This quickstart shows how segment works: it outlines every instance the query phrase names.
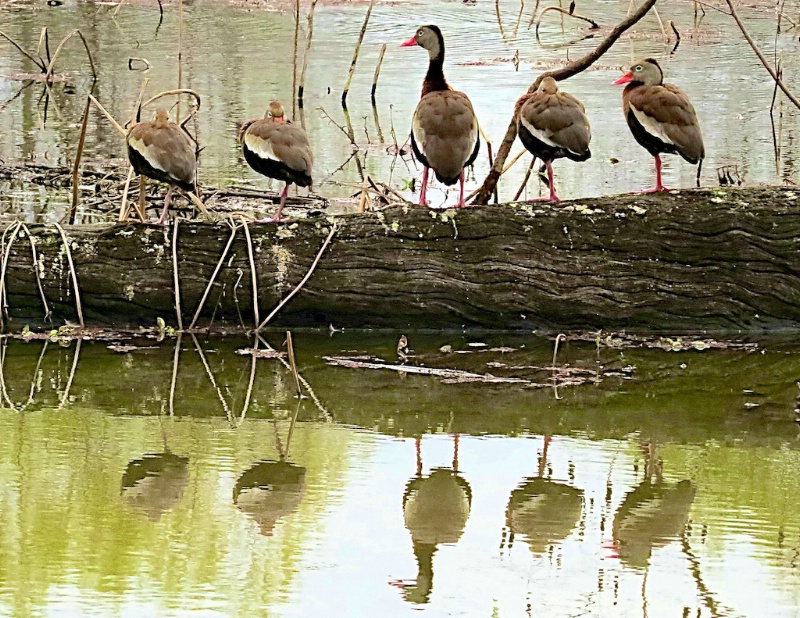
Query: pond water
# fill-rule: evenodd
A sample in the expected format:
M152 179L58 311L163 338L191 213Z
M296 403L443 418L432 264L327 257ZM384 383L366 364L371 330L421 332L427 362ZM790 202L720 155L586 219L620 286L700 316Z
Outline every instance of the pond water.
M800 350L793 342L763 341L758 348L673 352L656 349L616 349L571 341L560 348L557 366L604 370L602 381L555 391L511 384L445 384L439 377L330 366L322 357L340 354L377 357L396 364L396 335L294 334L304 399L296 398L294 377L281 360L237 354L247 341L142 340L136 350L96 342L3 342L0 358L0 526L0 616L399 616L420 614L435 616L798 616L800 604L800 456L796 415ZM549 366L553 342L527 337L414 336L407 365L441 364L485 374L501 360L510 367ZM629 366L624 376L610 369Z
M391 155L395 140L405 142L428 60L421 48L398 48L420 22L440 24L447 40L446 74L453 85L470 95L483 128L497 148L505 132L514 103L540 72L590 51L628 9L627 1L583 0L576 11L597 20L603 28L594 37L566 46L567 42L591 33L582 22L563 20L555 12L544 16L538 43L529 22L534 5L508 1L471 3L426 0L375 5L348 100L354 136L359 148L355 158L349 138L333 123L346 124L339 100L367 6L361 3L317 7L306 83L304 121L315 152L315 191L330 198L354 195L363 172L405 191L411 179L421 179L421 168L410 159ZM797 181L798 123L796 111L779 96L775 108L776 140L774 145L769 113L774 87L729 16L711 9L696 23L693 2L683 0L661 7L660 19L673 21L683 38L673 54L675 39L665 44L655 15L647 16L630 37L622 40L592 68L562 85L584 102L593 128L592 159L582 164L561 160L555 165L559 190L564 198L602 195L651 186L653 161L631 136L621 115L621 89L612 85L622 66L643 55L659 58L669 79L684 88L694 102L704 131L707 155L702 180L704 185L717 185L717 168L731 166L731 178L752 183ZM203 97L196 130L203 149L199 173L201 184L270 186L246 166L235 137L239 122L262 115L269 99L280 98L291 108L294 19L291 12L268 12L247 1L232 7L216 0L198 0L185 6L183 82ZM143 76L149 77L148 94L177 87L178 18L176 4L167 4L161 27L156 3L125 3L117 13L115 4L68 1L55 7L23 0L0 5L0 28L28 50L36 50L42 26L50 28L52 49L63 35L78 27L86 37L98 69L97 97L120 122L130 118ZM56 66L67 81L54 84L51 97L43 100L43 85L20 79L37 68L4 41L0 47L0 156L53 163L73 161L89 79L85 52L77 39L66 44ZM786 76L795 74L799 60L797 31L785 20L783 33L776 38L772 3L741 7L742 16L768 56L773 57L774 42ZM2 200L32 218L57 219L68 196L5 182ZM105 162L116 159L123 170L124 142L99 111L93 109L87 137L86 157ZM668 186L693 187L695 169L676 157L666 157L665 182ZM520 184L530 159L526 154L501 183L500 199L511 199ZM376 107L371 107L369 93L380 46L388 45L378 84ZM476 188L489 167L484 149L467 188ZM457 195L432 192L434 206L452 202ZM308 2L301 7L301 54L304 47ZM534 179L523 197L535 197L544 188ZM784 7L795 24L800 8L791 0ZM517 143L511 155L523 148Z

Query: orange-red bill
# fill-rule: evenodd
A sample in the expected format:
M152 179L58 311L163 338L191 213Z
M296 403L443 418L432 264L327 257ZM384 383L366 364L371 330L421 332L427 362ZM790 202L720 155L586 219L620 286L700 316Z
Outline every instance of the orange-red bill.
M412 36L409 40L404 42L399 46L404 47L413 46L417 44L415 37Z
M624 75L618 79L613 82L614 85L620 85L628 83L632 81L633 79L632 72L629 71Z

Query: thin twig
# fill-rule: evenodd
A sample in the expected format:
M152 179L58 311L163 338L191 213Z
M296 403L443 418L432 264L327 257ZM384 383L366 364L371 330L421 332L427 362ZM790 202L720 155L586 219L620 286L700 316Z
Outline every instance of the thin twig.
M358 38L349 70L347 80L342 93L341 100L342 107L347 109L346 100L354 73L361 45L365 35L370 17L375 1L376 0L370 0L370 1L363 24Z
M42 72L47 72L47 67L44 63L37 59L31 54L21 47L16 41L6 34L0 30L0 35L12 44L19 51L33 62L40 68Z
M219 260L211 276L195 313L192 321L189 326L189 330L193 329L198 319L215 280L227 256L229 250L238 231L238 226L234 226L227 243L224 248Z
M79 285L76 270L74 264L68 239L63 229L58 223L54 223L60 234L63 242L68 263L70 268L70 272L73 283L75 298L77 313L80 327L84 328L84 322L82 308Z
M325 251L339 227L338 223L334 223L331 227L330 231L306 274L298 284L273 310L259 325L256 330L257 332L264 328L272 319L302 288L311 276Z
M179 219L176 217L174 220L172 240L172 254L173 270L174 290L175 306L178 329L179 331L183 331L180 287L180 281L178 269L177 247Z
M182 72L183 30L183 0L179 0L178 5L179 20L178 27L178 89L182 90ZM176 118L180 119L180 96L177 101L176 114ZM199 105L199 99L198 101L198 107Z
M241 413L239 419L239 424L241 424L244 420L252 399L252 395L256 373L257 356L256 352L258 351L259 338L257 335L254 337L253 350L254 353L251 356L251 364L250 373L247 390L246 391Z
M26 234L29 240L31 246L32 254L33 268L39 293L43 303L44 311L44 319L49 321L51 312L50 312L45 293L42 284L38 266L38 255L34 240L28 228L25 224L22 224L22 228Z
M252 291L254 318L254 324L256 328L260 322L259 307L258 280L257 276L253 246L248 224L246 221L243 225L246 239L251 272Z
M45 81L50 81L52 78L56 60L66 42L74 36L78 35L82 42L86 51L89 60L93 78L96 82L97 74L93 58L87 42L80 30L76 29L63 38L57 47L47 68L45 76Z

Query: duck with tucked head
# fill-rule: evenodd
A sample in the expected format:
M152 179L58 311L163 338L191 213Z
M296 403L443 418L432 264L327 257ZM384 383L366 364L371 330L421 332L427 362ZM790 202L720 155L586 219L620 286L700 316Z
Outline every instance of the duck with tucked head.
M544 162L547 170L550 192L549 201L559 201L554 184L552 165L554 159L566 157L575 161L584 161L592 157L588 146L591 139L591 129L582 103L572 95L560 91L557 82L549 76L543 79L535 92L524 95L516 102L519 109L517 116L518 133L523 144L529 152Z
M140 175L169 184L162 213L157 223L161 226L165 220L171 200L173 189L177 187L187 192L196 193L195 181L196 169L196 154L195 147L188 135L177 123L170 121L166 109L160 108L156 111L155 120L137 123L129 130L126 139L129 160L132 167Z
M301 127L284 118L285 113L280 101L271 101L263 119L247 121L240 129L239 136L245 158L249 165L257 172L263 175L286 183L282 192L278 211L274 217L265 221L282 221L281 216L287 198L289 185L293 183L305 188L312 184L311 172L313 164L313 155L307 135Z
M474 162L479 151L480 143L478 122L471 103L466 94L451 89L444 76L443 67L445 48L444 39L440 29L434 25L419 26L414 36L400 46L419 45L429 52L429 66L423 84L421 98L415 110L412 121L411 144L416 157L424 167L422 184L420 192L420 205L428 205L426 196L429 169L433 169L438 180L448 186L460 182L457 207L464 207L464 186L465 168Z
M697 164L697 186L705 153L702 135L695 110L686 94L677 86L663 82L663 72L656 59L648 58L635 62L627 73L613 83L618 85L627 84L623 94L623 111L629 127L635 139L655 158L656 176L656 186L643 193L659 192L669 190L662 184L660 153L678 154L691 164Z

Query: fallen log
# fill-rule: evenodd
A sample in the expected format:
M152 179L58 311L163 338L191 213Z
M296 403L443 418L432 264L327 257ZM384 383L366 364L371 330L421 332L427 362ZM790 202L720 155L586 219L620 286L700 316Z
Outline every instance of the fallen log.
M303 287L277 315L269 326L379 327L414 329L470 328L508 330L595 329L665 331L757 331L800 328L800 190L775 187L688 190L660 195L621 195L552 204L522 203L443 211L397 205L377 212L303 219L289 224L253 224L249 225L256 276L252 278L247 237L240 228L233 236L230 225L181 220L177 236L177 268L184 327L198 312L197 326L254 327L253 281L261 316L266 315L304 279L316 257L320 262ZM177 324L171 228L131 223L65 227L86 324L123 328L154 323L160 316L169 324ZM27 228L38 252L35 269L25 229L6 228L0 250L8 328L45 325L43 295L55 326L77 318L71 271L62 238L54 226L32 224ZM318 255L335 222L337 230L323 256ZM231 248L221 261L225 245Z

